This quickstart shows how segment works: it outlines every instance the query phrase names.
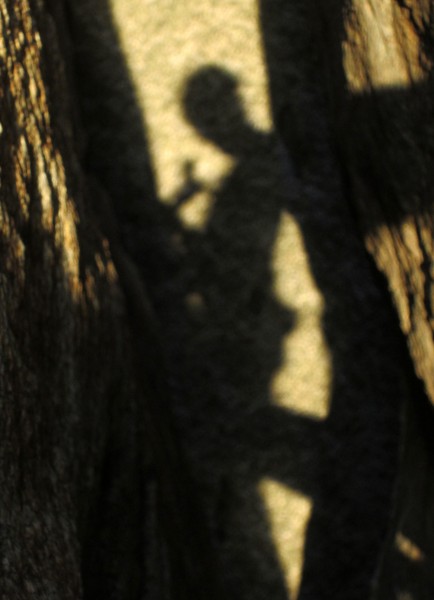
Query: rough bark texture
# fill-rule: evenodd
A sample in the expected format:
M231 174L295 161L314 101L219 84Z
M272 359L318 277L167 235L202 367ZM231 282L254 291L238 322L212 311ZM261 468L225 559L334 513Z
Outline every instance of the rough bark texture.
M320 13L315 2L261 2L258 9L275 132L256 129L243 112L235 76L220 66L203 64L184 82L183 115L208 143L231 155L233 170L213 191L215 206L202 233L189 229L174 208L158 200L141 98L151 85L140 57L149 33L136 25L146 3L136 0L111 2L121 19L116 25L106 0L0 0L0 489L0 597L4 599L244 598L366 600L377 569L377 598L432 598L433 582L429 567L433 553L431 408L411 381L387 298L364 251L345 199L353 200L364 227L366 244L388 280L419 377L433 400L433 206L430 194L432 153L431 12L429 3L333 1ZM299 335L307 321L327 348L330 370L324 413L313 418L291 405L301 378L283 349L292 334ZM282 488L309 502L312 512L304 538L304 556L295 579L275 549L289 533L286 524L296 500L287 501ZM398 411L402 399L408 403L394 518L385 544L396 459ZM271 483L280 506L272 515L282 525L272 533L261 490ZM203 185L186 166L186 181L176 201L182 206ZM314 282L300 302L297 284L278 287L284 277ZM304 395L316 397L319 381L313 360ZM140 274L121 247L111 203ZM193 30L198 31L197 1L183 5ZM220 590L213 550L218 552L228 593ZM146 283L161 324L158 334L142 282ZM170 409L186 449L186 462L172 430ZM274 374L279 370L287 379L277 396ZM124 34L128 68L115 29ZM195 49L195 58L207 49L208 36ZM163 352L169 360L167 376L160 361ZM238 2L223 4L234 16ZM195 488L206 508L203 520ZM308 362L312 345L301 346ZM273 264L282 247L288 255ZM158 72L158 91L166 73ZM183 63L177 47L174 64ZM338 135L335 146L330 121Z
M130 598L164 596L173 583L171 598L223 596L207 567L207 545L200 515L163 407L167 395L158 345L145 292L119 243L106 195L95 181L84 177L79 162L83 140L68 71L69 47L62 3L25 1L0 3L1 146L0 345L1 358L0 387L1 433L0 456L1 487L0 516L0 596L5 599ZM156 502L158 492L162 526L158 524ZM111 243L100 233L101 224ZM154 467L149 463L152 445ZM195 557L188 548L199 548ZM134 336L130 336L130 324L134 325ZM116 256L117 271L111 256Z
M434 203L433 199L434 115L433 85L434 15L432 2L423 0L384 0L372 2L354 0L325 6L322 15L323 43L328 49L326 60L330 98L337 135L340 160L347 179L349 197L355 206L368 249L386 278L406 337L416 373L422 381L429 400L434 403ZM433 450L432 441L433 413L426 397L415 388L406 410L400 473L396 494L395 516L379 571L376 598L428 598L433 596L434 584L431 566L433 558Z
M328 21L327 44L336 51L329 52L332 95L335 104L339 132L343 145L341 149L344 166L348 171L352 197L356 203L365 235L366 244L381 271L385 274L398 311L402 329L406 335L417 374L423 381L430 399L434 403L434 205L432 196L433 178L432 162L434 153L432 60L434 55L433 6L429 1L382 0L378 2L353 1L340 4L334 20Z
M72 63L64 3L33 0L21 2L0 2L1 146L0 345L2 359L0 377L1 427L0 466L2 495L0 505L0 596L5 599L130 598L223 598L214 570L213 559L209 558L205 526L167 412L168 394L155 322L142 283L120 244L109 198L96 180L84 174L80 165L85 141L77 109L71 74Z
M43 2L0 2L0 62L1 181L0 198L1 222L0 385L1 419L0 594L2 598L78 599L93 589L115 598L117 589L128 589L132 595L140 583L142 532L137 526L140 505L143 452L142 412L131 368L131 354L122 298L106 240L97 232L89 205L92 200L78 166L72 120L72 99L65 75L58 30Z

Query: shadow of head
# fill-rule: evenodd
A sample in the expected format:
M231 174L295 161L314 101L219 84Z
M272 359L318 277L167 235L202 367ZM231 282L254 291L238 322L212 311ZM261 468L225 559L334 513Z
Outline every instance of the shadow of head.
M189 77L184 86L182 93L182 102L184 113L188 121L193 125L203 138L209 140L226 152L233 155L242 154L252 141L256 133L253 127L248 122L239 92L239 83L236 77L222 68L214 65L208 65L198 70Z

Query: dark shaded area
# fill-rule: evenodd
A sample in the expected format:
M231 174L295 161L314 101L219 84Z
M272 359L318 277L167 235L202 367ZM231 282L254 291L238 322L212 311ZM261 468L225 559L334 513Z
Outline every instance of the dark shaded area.
M416 216L425 214L433 216L433 197L432 193L433 177L428 158L434 156L434 123L432 117L432 100L434 88L430 81L407 89L397 87L366 94L355 95L350 98L348 111L351 116L350 131L354 131L352 150L353 154L352 159L371 187L375 189L379 206L379 214L386 223L392 224L403 221L410 215ZM362 127L361 123L373 123L370 127Z
M300 599L363 600L367 598L390 516L390 496L396 468L400 400L404 393L398 372L406 357L384 286L366 255L348 206L328 122L321 55L315 28L314 8L308 3L262 2L261 21L276 131L268 135L256 130L244 117L235 77L217 65L205 67L186 82L183 101L186 117L201 135L235 158L236 167L216 192L215 205L204 234L184 230L173 208L157 202L143 116L139 110L105 1L92 0L85 9L94 15L89 21L71 7L70 23L75 24L76 69L82 113L86 127L86 169L102 182L113 198L125 244L139 266L161 324L162 341L166 349L176 423L208 515L212 540L222 559L222 571L234 598L288 598L257 486L262 477L270 477L311 497L315 505L309 527ZM331 412L322 423L270 405L269 381L281 362L282 337L297 326L297 316L277 302L271 290L270 256L281 211L288 211L299 222L315 280L325 300L323 327L332 358L333 378ZM176 204L184 203L200 184L194 180L194 165L186 165L186 181ZM279 193L268 193L275 185L283 187Z
M146 130L141 110L137 104L135 94L124 59L107 0L90 0L84 3L65 0L74 56L74 81L77 92L81 116L84 126L82 143L85 165L103 184L116 204L116 210L124 216L135 216L134 210L143 210L143 198L147 198L149 204L156 200L153 170L149 153Z
M377 583L376 598L383 599L399 597L399 593L406 593L411 600L432 598L434 591L434 578L432 568L432 533L433 529L432 508L432 500L434 493L434 484L432 477L434 466L434 445L432 433L434 425L434 413L427 399L421 382L416 380L411 389L411 402L407 404L404 416L404 425L399 475L395 497L393 520L388 541L386 545Z
M407 364L404 348L384 284L365 255L359 235L359 228L348 200L347 178L342 173L327 96L328 83L324 76L324 48L340 47L339 21L330 28L333 41L323 46L319 8L313 3L296 3L290 8L283 2L262 2L261 17L275 123L292 160L302 189L301 199L291 202L288 208L301 225L313 273L327 303L322 326L332 356L334 380L331 411L322 433L323 441L320 459L322 476L315 499L316 510L311 521L307 540L305 569L300 598L364 598L368 596L390 514L390 494L395 470L393 446L397 443L397 402L405 396L394 372L393 364ZM337 102L331 112L340 115L341 108ZM389 448L381 447L388 435Z
M433 298L433 259L434 203L433 199L434 119L432 60L434 56L433 30L434 14L431 5L412 5L402 0L397 0L396 5L405 10L401 16L409 19L421 44L418 60L425 61L426 79L406 88L398 86L352 94L346 87L342 66L343 12L347 3L337 0L322 11L319 24L324 46L331 49L324 61L328 88L327 105L331 115L336 149L349 197L354 205L365 236L373 238L377 236L387 242L390 253L390 264L386 265L389 287L396 297L406 298L411 312L411 335L419 331L418 345L424 349L421 324L425 320L432 323L434 313ZM375 598L395 598L402 594L412 598L432 598L434 585L431 565L434 552L432 541L434 532L432 515L434 454L432 431L434 424L434 411L421 382L413 376L408 376L409 392L405 406L398 480L394 497L394 514L379 571ZM407 269L407 279L398 283L392 280L393 268ZM413 287L418 280L424 282L416 295ZM406 541L402 549L396 541L403 537ZM396 18L396 32L401 26ZM428 324L424 334L430 336ZM373 253L375 259L377 250L374 246ZM424 377L429 377L429 366Z

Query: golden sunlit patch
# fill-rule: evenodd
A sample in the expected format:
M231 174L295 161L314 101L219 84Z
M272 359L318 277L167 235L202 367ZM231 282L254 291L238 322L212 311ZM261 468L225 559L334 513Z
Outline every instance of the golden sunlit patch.
M182 172L176 182L177 188L173 193L171 198L160 200L165 204L173 209L183 226L187 229L199 231L204 231L215 203L216 191L226 176L230 174L234 164L233 159L220 152L212 151L210 156L204 156L196 163L187 159L182 166Z
M282 346L282 363L273 376L271 388L273 403L315 418L323 419L328 416L330 400L330 391L332 375L329 352L322 331L322 320L324 301L313 279L300 228L295 219L287 213L283 212L273 252L274 290L276 297L282 304L295 311L296 320L294 329L285 336Z
M205 246L209 223L226 211L230 216L239 195L246 212L246 225L238 218L229 242L237 242L236 235L242 238L244 224L251 239L245 246L255 259L263 260L267 278L271 275L271 321L279 327L279 314L295 314L294 325L285 337L279 328L278 353L282 348L282 358L271 382L270 402L316 419L322 419L328 416L331 379L331 364L322 331L323 299L312 276L300 229L291 215L279 214L284 201L278 163L268 155L261 164L262 152L272 152L271 119L267 77L264 62L257 0L220 0L184 0L178 3L170 0L111 0L114 20L121 25L118 33L137 96L138 104L146 118L146 131L159 201L164 215L168 215L176 231L170 235L177 254L188 262L188 239L200 239ZM301 579L306 531L312 509L312 500L268 478L259 483L259 491L267 508L273 537L291 600L297 597ZM220 74L219 82L236 89L232 106L224 103L229 93L217 94L215 101L224 115L233 109L224 128L207 129L208 122L195 122L196 103L188 101L188 87L196 75L207 70ZM258 155L244 186L242 150L232 143L247 133L247 144L258 144ZM201 293L192 293L185 296L185 307L191 317L200 320L208 309ZM194 96L199 113L206 113L214 99L212 93L205 98ZM273 164L268 174L267 161ZM250 332L253 340L257 332Z
M395 546L400 553L413 562L421 562L425 559L425 555L421 549L410 539L401 532L397 532L395 539Z
M297 600L300 587L304 561L304 555L307 527L312 513L313 503L310 498L268 478L264 478L259 485L259 492L266 506L271 529L277 552L285 577L286 584L291 600Z
M185 228L199 231L204 230L213 204L213 200L212 195L204 191L195 194L186 202L178 208L177 213L178 216Z
M347 79L349 89L353 92L361 92L365 90L406 87L426 79L426 74L421 68L420 43L414 30L410 23L406 23L406 19L397 19L395 12L400 9L390 0L378 0L371 2L364 0L353 0L353 8L346 22L347 38L343 45L343 64Z
M47 241L44 248L44 258L49 265L55 260L51 244L52 240L60 258L65 285L69 287L74 301L78 300L80 291L78 271L79 267L79 248L75 224L77 219L73 202L68 198L64 165L60 152L56 149L50 134L51 129L49 105L41 65L41 38L34 28L30 9L25 2L19 9L22 20L23 31L16 37L4 34L3 28L7 22L3 10L0 22L0 38L7 42L13 38L14 43L1 47L1 53L6 52L8 59L5 64L8 73L10 101L14 107L19 137L10 144L11 168L14 172L15 189L16 197L19 202L20 218L25 222L30 218L29 213L31 190L31 185L36 182L40 204L40 227L47 235ZM15 260L23 262L21 247L17 236L14 248ZM56 206L56 217L54 217L54 206ZM10 240L14 241L12 230ZM16 264L15 273L19 271Z
M214 64L234 75L240 83L240 92L249 121L257 127L265 130L271 128L271 122L265 70L263 62L256 0L249 0L241 3L236 0L223 0L217 4L212 0L187 0L177 3L167 0L157 2L138 0L111 0L115 21L122 23L119 34L136 90L138 100L146 116L150 147L159 197L169 202L184 188L184 164L191 161L198 176L206 186L215 189L230 173L231 166L226 155L213 144L203 139L191 124L187 122L181 100L183 90L191 75L205 65ZM186 226L195 229L203 229L211 200L204 194L198 195L178 214Z

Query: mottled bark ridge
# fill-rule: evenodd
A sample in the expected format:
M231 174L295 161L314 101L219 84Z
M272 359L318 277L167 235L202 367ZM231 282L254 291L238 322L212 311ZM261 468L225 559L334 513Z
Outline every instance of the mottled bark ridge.
M325 14L329 82L341 146L341 159L349 177L352 198L356 204L364 232L367 246L379 268L386 276L399 316L402 329L407 337L416 372L423 381L430 400L434 402L434 206L432 194L434 173L432 168L434 153L433 97L434 17L432 2L426 1L383 0L376 2L354 1L335 3L336 11Z
M355 207L367 247L378 267L385 275L405 335L416 372L430 401L434 404L434 202L433 198L434 120L433 68L434 46L434 13L432 1L424 0L338 1L322 11L323 43L327 45L326 66L330 103L333 112L339 158L347 183L348 197ZM434 530L432 521L434 450L432 443L433 412L423 391L416 388L410 390L412 396L405 412L400 473L395 498L395 517L379 568L375 598L431 598L434 590L432 568Z
M0 120L1 210L0 277L0 411L1 431L0 454L0 598L45 599L169 597L180 598L221 597L208 553L206 534L166 408L168 395L155 324L142 283L120 243L108 196L96 180L82 170L85 141L76 104L65 4L59 1L0 1Z
M219 576L235 598L361 599L366 597L378 562L374 595L378 600L431 599L434 591L433 446L434 412L434 169L434 10L431 0L331 0L327 2L259 2L256 19L275 130L264 131L248 116L238 92L241 76L220 64L196 64L187 70L176 109L183 128L232 161L227 174L209 181L210 165L195 180L195 162L184 160L185 183L174 198L159 198L145 119L147 82L141 53L148 33L136 25L135 3L95 0L0 0L0 598L5 600L154 599L225 599ZM270 514L286 525L287 506L308 506L295 576L287 574L274 546L288 534L272 530ZM200 228L190 227L181 212L199 189L214 202ZM407 403L393 518L384 542L396 467L398 416L401 400ZM318 404L323 412L303 412L303 402L291 404L299 374L307 397L323 389ZM360 237L389 286L419 382L415 378L386 292ZM314 349L326 359L323 383L300 366ZM264 499L283 492L295 492L290 501L267 513ZM314 332L297 362L291 336ZM176 72L187 66L180 52L172 62ZM164 29L160 13L151 31L158 37ZM297 281L305 282L308 293L300 296ZM119 26L118 40L113 14L121 15ZM186 459L174 431L183 437Z
M131 355L122 298L107 242L94 226L89 204L93 203L78 165L72 118L72 98L65 74L56 25L42 1L0 2L0 120L1 124L0 253L0 350L1 358L0 389L1 430L0 459L1 496L0 505L0 597L5 598L77 599L90 590L106 591L108 597L117 597L116 588L133 591L138 588L142 532L137 529L144 439L137 443L142 419L130 359ZM83 560L89 568L82 573Z

